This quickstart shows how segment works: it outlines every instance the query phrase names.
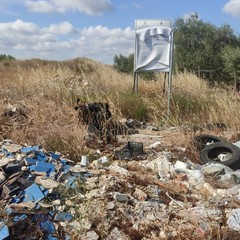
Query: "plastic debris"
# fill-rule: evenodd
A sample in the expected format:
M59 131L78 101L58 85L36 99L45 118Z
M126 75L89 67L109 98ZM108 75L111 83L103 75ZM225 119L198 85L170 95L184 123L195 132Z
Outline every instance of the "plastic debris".
M58 152L47 152L40 146L20 146L11 141L3 141L0 145L0 192L2 207L0 229L0 239L13 239L17 236L23 239L30 239L34 232L34 239L44 239L55 240L76 238L81 239L156 239L162 236L167 239L175 239L180 235L190 239L216 239L215 231L222 236L227 232L221 232L222 227L228 231L235 230L239 236L240 228L240 194L239 190L240 176L240 171L234 171L228 167L218 163L200 165L182 156L184 151L177 155L178 149L172 146L170 150L164 147L164 142L152 146L147 143L146 154L148 158L142 159L143 151L143 142L130 142L122 148L126 158L119 160L132 160L130 161L114 161L114 151L102 149L94 154L84 155L75 163Z

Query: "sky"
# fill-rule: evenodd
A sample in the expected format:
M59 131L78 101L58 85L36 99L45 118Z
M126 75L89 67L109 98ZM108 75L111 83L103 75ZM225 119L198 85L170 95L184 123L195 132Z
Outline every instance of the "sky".
M196 12L201 20L215 25L220 28L224 23L230 25L236 35L240 35L240 0L0 0L0 54L5 54L10 55L18 59L27 59L38 58L46 60L55 60L60 61L73 59L79 57L84 57L98 61L107 64L113 64L115 55L121 54L125 56L134 53L135 20L140 19L152 19L169 20L173 23L177 18L188 18L191 14Z

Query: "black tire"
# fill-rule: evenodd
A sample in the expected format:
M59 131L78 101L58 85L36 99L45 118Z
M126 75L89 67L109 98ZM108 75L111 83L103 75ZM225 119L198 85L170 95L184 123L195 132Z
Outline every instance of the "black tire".
M207 146L208 142L209 143L224 142L224 140L220 137L212 135L206 134L202 134L204 135L200 135L193 138L193 143L195 147L196 147L198 151L200 151Z
M233 169L239 169L240 167L240 149L236 146L230 143L226 142L217 142L206 146L200 153L200 157L203 163L213 162L222 164L228 166ZM224 161L217 160L218 156L221 154L226 154L229 153L231 154L230 158Z

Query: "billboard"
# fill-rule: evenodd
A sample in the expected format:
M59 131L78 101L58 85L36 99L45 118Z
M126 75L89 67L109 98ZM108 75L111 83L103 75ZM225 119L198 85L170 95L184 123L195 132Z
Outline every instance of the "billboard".
M146 20L135 20L135 43L134 66L134 72L145 71L156 71L169 72L171 67L172 51L173 38L172 36L171 21L167 20Z

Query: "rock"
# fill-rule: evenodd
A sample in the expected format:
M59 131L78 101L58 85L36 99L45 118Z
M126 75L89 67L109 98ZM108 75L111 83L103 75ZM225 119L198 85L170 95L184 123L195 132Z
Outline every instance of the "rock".
M116 164L112 164L111 166L110 164L109 170L119 173L126 176L127 174L128 176L128 170L124 168L119 166Z
M158 142L155 142L151 144L146 148L150 148L149 149L155 148L159 146L161 146L161 142L160 141L156 141Z
M124 194L119 193L115 193L113 197L116 201L121 202L125 202L129 200L128 196Z
M2 172L0 172L0 184L6 180L6 177L4 173Z
M98 198L102 197L103 196L103 192L99 189L94 189L85 194L85 196L87 199Z
M158 158L151 161L150 162L146 161L145 166L151 169L159 176L161 180L165 180L169 179L170 175L172 171L171 163L169 161L166 153L164 151Z
M144 201L148 198L146 197L148 197L146 193L145 193L141 190L137 188L136 188L133 194L133 198L134 196L137 200Z
M115 206L114 202L108 202L107 207L108 210L112 210L116 207Z
M116 227L115 227L105 239L106 240L121 240L119 239L124 240L130 240L130 238Z
M210 163L212 164L207 164L202 166L201 171L205 176L213 176L222 175L226 173L231 173L234 171L231 168L222 164L216 163Z
M233 210L231 216L228 218L227 223L230 229L232 229L236 231L240 232L240 208L236 208L238 209Z

